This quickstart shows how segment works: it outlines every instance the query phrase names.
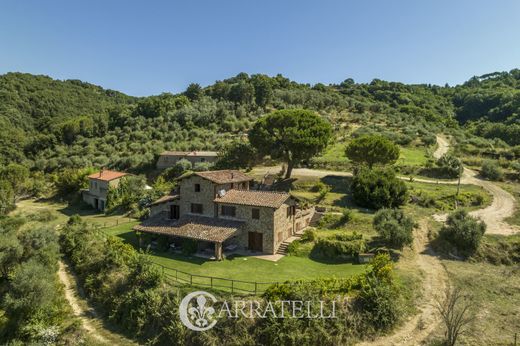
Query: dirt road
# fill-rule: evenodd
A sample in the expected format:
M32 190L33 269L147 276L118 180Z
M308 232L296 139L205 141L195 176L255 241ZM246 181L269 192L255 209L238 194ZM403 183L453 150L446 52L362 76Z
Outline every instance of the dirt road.
M440 135L436 135L437 144L437 148L433 154L434 159L438 159L448 152L450 145L448 140L444 136Z
M465 167L461 180L461 184L470 184L480 186L489 192L493 198L492 203L488 207L470 212L470 215L477 217L486 223L487 227L486 234L511 235L520 231L519 227L506 223L504 220L509 217L512 216L515 211L515 199L511 194L492 182L481 179L477 177L477 173ZM445 221L448 214L437 214L433 216L436 221Z
M76 280L70 273L67 265L63 262L59 260L59 264L58 275L60 280L64 286L65 297L72 309L74 315L78 317L81 321L83 328L95 339L100 342L108 344L108 340L98 333L96 329L93 324L92 318L87 317L93 313L85 310L83 306L76 295Z
M423 295L417 307L419 312L413 316L394 332L393 334L358 344L359 346L418 345L423 341L431 334L441 321L440 317L436 308L437 301L441 298L449 282L447 272L439 259L429 245L427 220L424 219L419 223L419 227L414 235L414 246L415 256L412 260L414 264L422 271L424 278L422 285L422 289Z

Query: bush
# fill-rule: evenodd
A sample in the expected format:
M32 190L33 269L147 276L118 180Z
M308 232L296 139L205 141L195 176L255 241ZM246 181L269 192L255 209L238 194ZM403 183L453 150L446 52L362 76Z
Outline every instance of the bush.
M27 218L29 221L48 222L52 221L56 219L57 219L57 215L52 211L48 209L44 209L28 215Z
M167 180L172 180L180 176L186 172L192 169L192 163L186 159L182 159L178 161L171 167L166 169L161 175L163 177Z
M289 244L287 250L289 255L296 255L301 244L299 240L295 240Z
M461 161L457 158L450 154L446 154L439 158L436 163L439 169L438 172L438 176L441 177L452 178L456 178L460 175L461 171Z
M388 330L397 323L402 314L402 310L400 306L401 299L397 285L394 283L393 272L393 266L389 254L377 254L373 260L370 267L370 271L365 275L359 295L363 310L366 317L377 330Z
M303 234L301 238L301 242L312 242L316 240L317 236L315 231L311 229L306 229Z
M208 162L198 162L193 166L193 170L196 171L200 172L201 171L209 171L213 166L213 164Z
M406 184L396 177L395 173L390 169L377 169L371 170L362 167L353 178L351 186L354 201L361 206L375 209L386 208L395 208L404 204L408 196Z
M318 239L312 251L315 256L328 259L349 258L357 256L360 253L365 252L366 248L366 243L361 234L353 233L354 234L345 233L339 234L333 237Z
M406 245L410 245L413 241L413 235L414 223L412 219L404 214L402 210L398 209L380 209L375 215L373 221L373 226L384 241L389 244L398 248L402 248Z
M486 229L486 224L469 215L465 210L459 209L449 215L445 224L440 231L440 236L454 246L458 251L460 253L464 255L472 255L478 248Z
M488 160L486 160L482 165L480 173L485 179L498 181L503 179L503 174L502 170L496 162Z

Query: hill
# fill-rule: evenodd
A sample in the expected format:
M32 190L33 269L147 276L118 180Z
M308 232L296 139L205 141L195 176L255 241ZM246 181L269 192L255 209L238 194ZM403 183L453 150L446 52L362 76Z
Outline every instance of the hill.
M520 125L516 124L520 108L520 70L496 73L473 78L459 86L412 85L375 80L367 84L359 84L350 79L336 85L317 85L299 84L281 76L249 75L242 73L204 88L192 83L184 93L175 95L167 93L156 96L137 98L77 80L56 81L48 77L17 73L10 73L0 76L0 162L20 162L35 170L50 172L68 167L105 166L121 169L142 170L153 164L157 154L163 150L219 149L234 138L243 136L245 132L258 117L274 109L300 107L315 110L334 124L338 142L362 133L373 132L382 133L400 144L429 145L434 144L434 134L446 127L455 128L460 124L475 134L489 138L499 138L511 144L517 144L516 130L520 132Z

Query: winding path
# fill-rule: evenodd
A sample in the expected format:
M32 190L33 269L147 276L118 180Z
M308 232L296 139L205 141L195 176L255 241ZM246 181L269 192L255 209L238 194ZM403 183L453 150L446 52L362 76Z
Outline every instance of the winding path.
M76 290L77 286L76 278L72 276L69 271L67 266L63 261L59 261L58 275L61 282L64 286L65 297L72 309L74 315L78 317L81 322L83 327L87 332L90 335L99 342L108 344L108 340L99 333L92 323L92 319L87 316L93 314L82 307L84 306L80 302L76 294Z
M436 304L442 297L449 282L448 276L446 271L440 260L429 244L427 219L422 219L414 236L414 248L415 256L411 259L412 263L420 269L424 276L422 283L422 296L419 301L417 307L419 312L413 316L397 329L393 334L380 337L374 340L368 340L357 345L364 346L411 345L419 345L431 334L441 321L441 319L436 309Z

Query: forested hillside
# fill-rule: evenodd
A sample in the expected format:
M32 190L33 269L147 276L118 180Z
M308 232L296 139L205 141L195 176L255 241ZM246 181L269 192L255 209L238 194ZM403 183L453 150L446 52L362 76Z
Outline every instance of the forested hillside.
M175 95L167 93L156 96L137 98L76 80L58 81L48 77L17 73L9 73L0 77L0 159L2 163L19 162L34 170L50 172L70 167L105 166L119 169L139 171L152 166L158 153L166 149L220 149L232 139L242 137L256 119L271 110L297 107L315 110L333 123L338 140L346 136L345 129L356 134L371 132L381 133L401 144L408 144L417 140L425 144L433 144L435 132L449 125L452 129L458 122L478 135L489 138L499 138L510 144L519 144L520 127L518 120L520 113L520 69L471 78L468 82L456 87L424 85L411 85L375 80L368 84L357 84L350 78L340 84L327 86L319 83L313 86L293 82L282 76L248 75L244 73L204 88L192 83L184 93Z

